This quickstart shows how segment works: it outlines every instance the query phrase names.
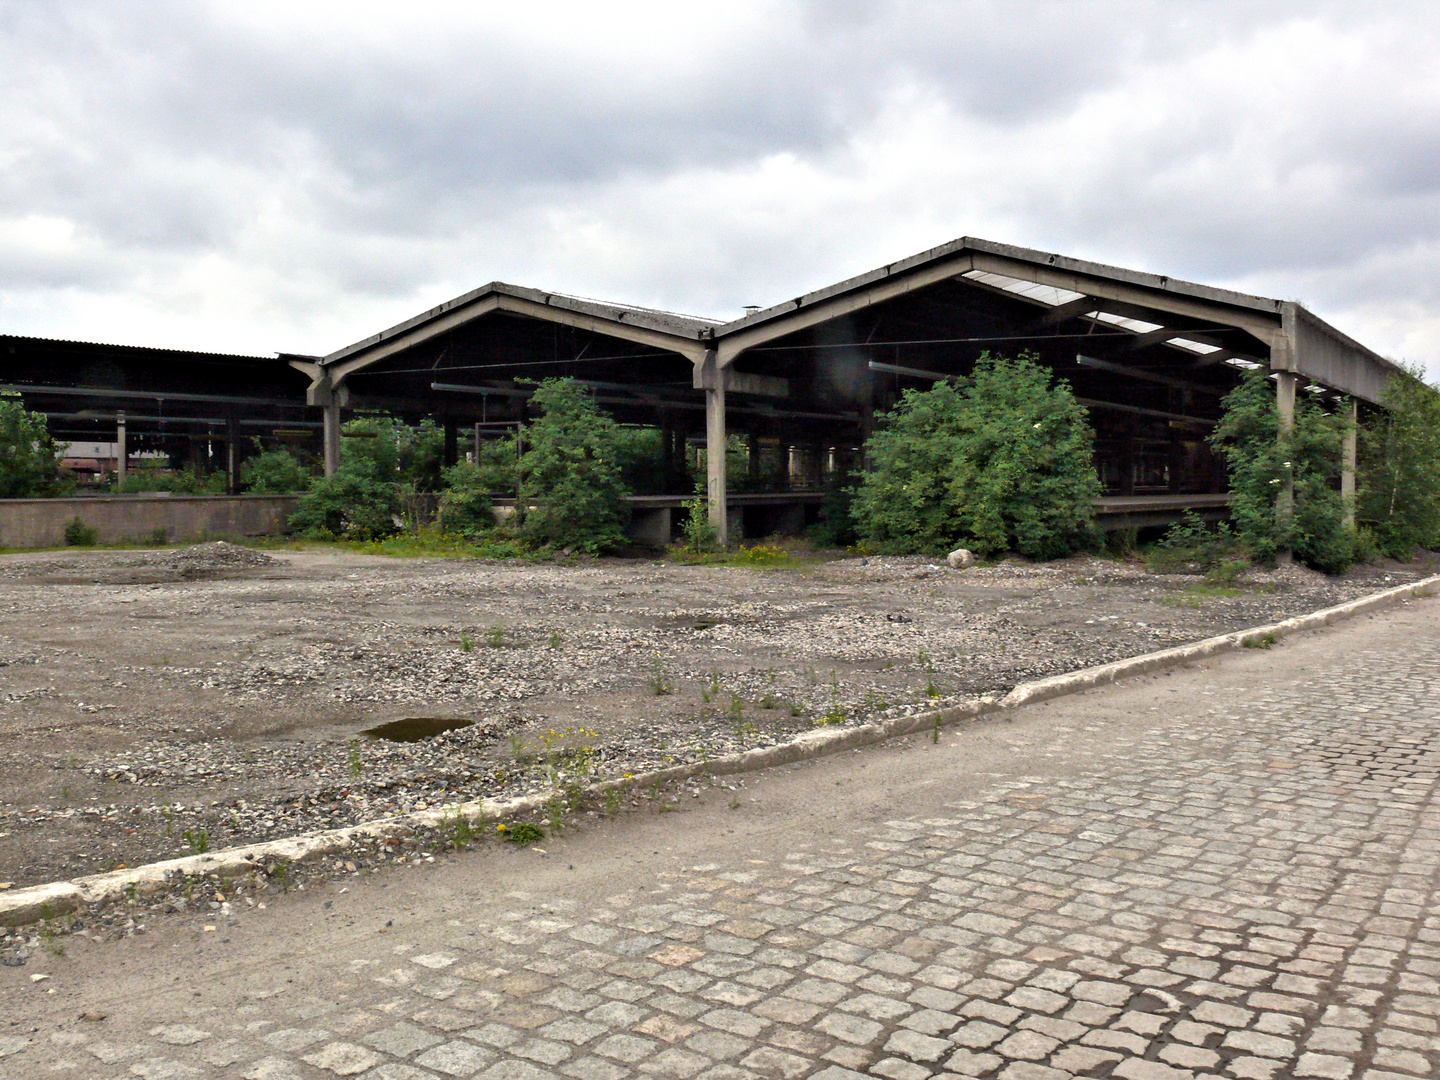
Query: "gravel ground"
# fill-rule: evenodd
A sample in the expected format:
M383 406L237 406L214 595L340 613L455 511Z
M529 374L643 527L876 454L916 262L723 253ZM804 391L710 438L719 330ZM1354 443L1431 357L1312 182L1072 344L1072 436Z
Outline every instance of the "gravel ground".
M1431 563L1361 567L1338 579L1295 568L1251 573L1230 596L1206 592L1195 574L1151 575L1135 564L1084 557L1048 564L1010 562L958 571L918 558L843 558L761 570L633 560L541 564L448 560L392 560L327 551L262 552L223 543L156 551L77 551L0 556L0 889L32 884L485 796L510 796L778 742L822 722L854 723L934 705L1324 607L1425 576ZM396 721L460 726L415 743L372 738L366 729Z

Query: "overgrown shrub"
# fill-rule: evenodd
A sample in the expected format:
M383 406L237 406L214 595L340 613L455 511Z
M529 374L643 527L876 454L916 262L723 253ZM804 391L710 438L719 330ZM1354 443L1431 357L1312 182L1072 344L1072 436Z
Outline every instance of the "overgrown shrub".
M655 427L617 427L616 455L622 481L631 493L651 495L666 494L671 481L667 473L662 430Z
M356 417L344 425L342 431L340 471L351 470L378 480L388 481L414 492L433 492L441 488L444 447L444 431L427 417L414 427L387 415Z
M685 541L684 547L690 552L697 554L712 550L716 545L718 534L716 527L710 520L708 512L708 505L703 496L697 494L694 498L684 502L682 506L687 514L681 528Z
M1227 523L1223 522L1213 531L1191 510L1185 510L1179 521L1172 524L1150 553L1148 563L1153 572L1163 573L1192 568L1208 572L1218 567L1236 552L1236 541Z
M629 494L622 480L618 457L619 429L611 418L599 410L584 389L572 379L546 379L538 385L530 403L540 413L524 432L525 450L520 463L520 502L524 509L521 533L532 544L597 554L621 544L628 511L623 499Z
M844 471L831 476L826 483L818 521L809 531L810 539L820 547L846 547L855 543L859 536L853 511L856 477L852 472Z
M287 449L278 448L264 451L242 462L239 469L239 478L242 489L255 494L286 494L307 491L314 479L313 475L297 457Z
M288 521L291 532L319 539L376 540L398 531L402 506L400 488L395 482L377 479L353 468L341 468L334 477L317 479L299 500Z
M1417 545L1433 550L1440 547L1440 391L1422 381L1419 368L1392 377L1383 401L1384 407L1360 432L1361 461L1357 513L1358 520L1369 532L1378 551L1395 559L1409 559Z
M445 486L439 499L436 523L445 534L472 537L487 533L495 528L496 522L492 509L492 486L487 480L485 471L472 462L462 462L443 471Z
M1035 559L1053 559L1098 542L1092 503L1102 490L1092 462L1093 435L1086 413L1066 385L1027 353L1013 360L984 353L970 378L938 383L928 391L908 391L867 444L868 471L858 485L853 510L857 531L867 545L884 551L940 553L959 544L984 555L1010 550Z
M88 526L78 515L67 523L63 531L63 537L65 545L84 547L94 546L98 539L98 529Z
M152 492L169 492L174 494L197 495L224 494L226 487L226 479L223 473L207 474L192 468L173 469L157 465L146 465L127 469L125 479L114 482L113 491L118 494L138 494Z
M290 530L307 536L368 541L382 538L398 531L403 525L407 502L417 492L435 491L440 485L444 440L443 431L428 418L413 427L387 415L358 417L343 425L339 467L333 477L317 479L300 499L288 522Z
M19 394L0 392L0 498L42 497L54 494L59 477L60 449L48 432L45 415L25 409Z
M1346 421L1337 415L1327 413L1310 395L1297 395L1294 428L1281 439L1275 388L1263 367L1248 371L1239 386L1223 399L1223 416L1209 439L1226 461L1233 498L1231 512L1237 538L1256 561L1269 562L1287 548L1304 564L1327 573L1342 573L1355 559L1355 535L1344 523L1345 507L1336 488ZM1292 511L1283 522L1276 511L1286 475L1293 477L1294 502Z

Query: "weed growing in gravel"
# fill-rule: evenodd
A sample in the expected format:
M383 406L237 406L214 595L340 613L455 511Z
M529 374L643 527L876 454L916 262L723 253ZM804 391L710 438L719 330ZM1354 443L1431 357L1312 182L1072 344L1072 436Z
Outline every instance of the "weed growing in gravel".
M518 733L511 733L509 737L510 748L514 759L518 762L523 762L527 757L525 744L522 736Z
M187 829L183 832L183 837L192 854L203 854L209 851L210 845L210 839L206 830L202 828L193 830Z
M165 833L167 837L173 836L174 816L173 812L169 806L165 806L160 808L160 813L165 822Z
M494 649L503 648L505 641L505 630L503 626L497 625L489 629L486 633L485 642L488 647Z
M703 703L708 704L718 699L721 690L719 673L717 669L712 669L710 683L706 686L702 687L701 694Z
M806 668L806 677L811 686L816 685L818 681L818 676L815 668L813 664L809 664Z
M845 721L844 709L837 703L832 703L830 707L816 720L816 724L822 726L828 726L843 725Z
M604 797L604 802L605 812L607 816L615 816L619 809L623 797L618 787L612 787L606 790Z
M934 717L931 741L938 746L940 739L940 718L938 712Z
M666 696L674 693L675 685L658 656L653 661L653 671L647 681L652 695L657 696Z
M773 668L768 670L766 688L759 702L760 708L768 710L772 710L776 708L779 702L774 693L775 679L775 672Z
M474 641L470 636L468 630L462 627L459 641L462 652L472 652L477 647Z
M497 825L497 830L505 841L520 847L526 847L533 843L545 839L546 834L539 826L529 822L520 821L509 825L503 824Z
M728 804L728 807L733 810L739 809L742 805L740 797L737 792L732 798Z
M364 770L360 755L358 739L351 739L348 744L347 763L349 774L354 779L358 779Z
M458 806L454 810L454 817L442 816L440 830L447 845L453 850L459 851L467 848L476 837L476 831Z
M802 716L804 711L802 706L796 702L790 702L787 706L790 717L798 717Z
M561 639L558 630L552 629L549 636L548 645L549 649L557 649L561 647Z
M557 794L545 803L545 813L553 832L557 834L563 832L565 825L565 817L567 809L565 801Z
M45 949L57 958L63 957L66 951L64 943L57 936L47 920L42 926L40 936L43 940Z
M739 696L732 691L730 694L730 702L726 712L733 722L738 726L743 719L743 701Z
M1247 648L1268 649L1278 642L1275 634L1271 632L1266 633L1249 637L1244 640L1242 644Z
M280 887L283 893L288 893L291 876L291 866L286 860L278 860L267 869L267 873Z
M873 689L870 689L867 693L863 706L866 711L878 713L888 710L889 704L887 700Z

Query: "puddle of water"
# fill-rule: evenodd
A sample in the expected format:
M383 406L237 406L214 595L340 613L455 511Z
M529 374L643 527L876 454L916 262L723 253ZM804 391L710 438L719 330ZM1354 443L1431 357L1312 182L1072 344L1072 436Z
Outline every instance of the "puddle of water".
M417 717L397 720L363 730L362 734L372 738L400 742L418 742L449 731L471 726L475 721L459 718L433 717Z

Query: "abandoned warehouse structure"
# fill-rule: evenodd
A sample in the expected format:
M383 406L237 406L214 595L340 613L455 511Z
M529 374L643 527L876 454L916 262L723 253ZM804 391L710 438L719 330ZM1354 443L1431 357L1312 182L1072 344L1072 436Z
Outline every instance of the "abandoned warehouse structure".
M963 238L727 323L493 282L323 357L222 358L186 364L185 386L167 391L205 403L204 371L224 372L224 431L220 433L232 479L245 431L316 441L328 476L337 470L343 419L358 412L382 410L413 423L429 416L444 428L447 463L460 458L463 444L507 432L524 419L535 380L574 377L618 422L658 428L665 459L661 489L632 498L637 537L669 540L672 511L692 495L684 466L686 446L704 448L708 510L720 537L796 531L818 510L824 477L851 467L880 410L894 406L902 390L969 373L981 353L1030 353L1069 383L1092 417L1097 468L1106 493L1095 506L1102 527L1166 524L1188 509L1213 520L1226 514L1225 475L1205 439L1221 415L1221 401L1250 367L1267 366L1276 382L1282 425L1291 421L1298 392L1346 400L1350 409L1378 406L1396 366L1325 323L1300 305L977 239ZM133 431L136 403L167 389L116 375L114 349L98 385L76 386L81 368L15 369L13 343L10 373L2 381L40 409L89 393L87 418L128 408ZM1342 483L1354 491L1354 437L1346 449ZM730 476L726 450L739 441L744 473ZM233 393L237 377L265 387L264 393ZM98 392L120 380L128 399Z

